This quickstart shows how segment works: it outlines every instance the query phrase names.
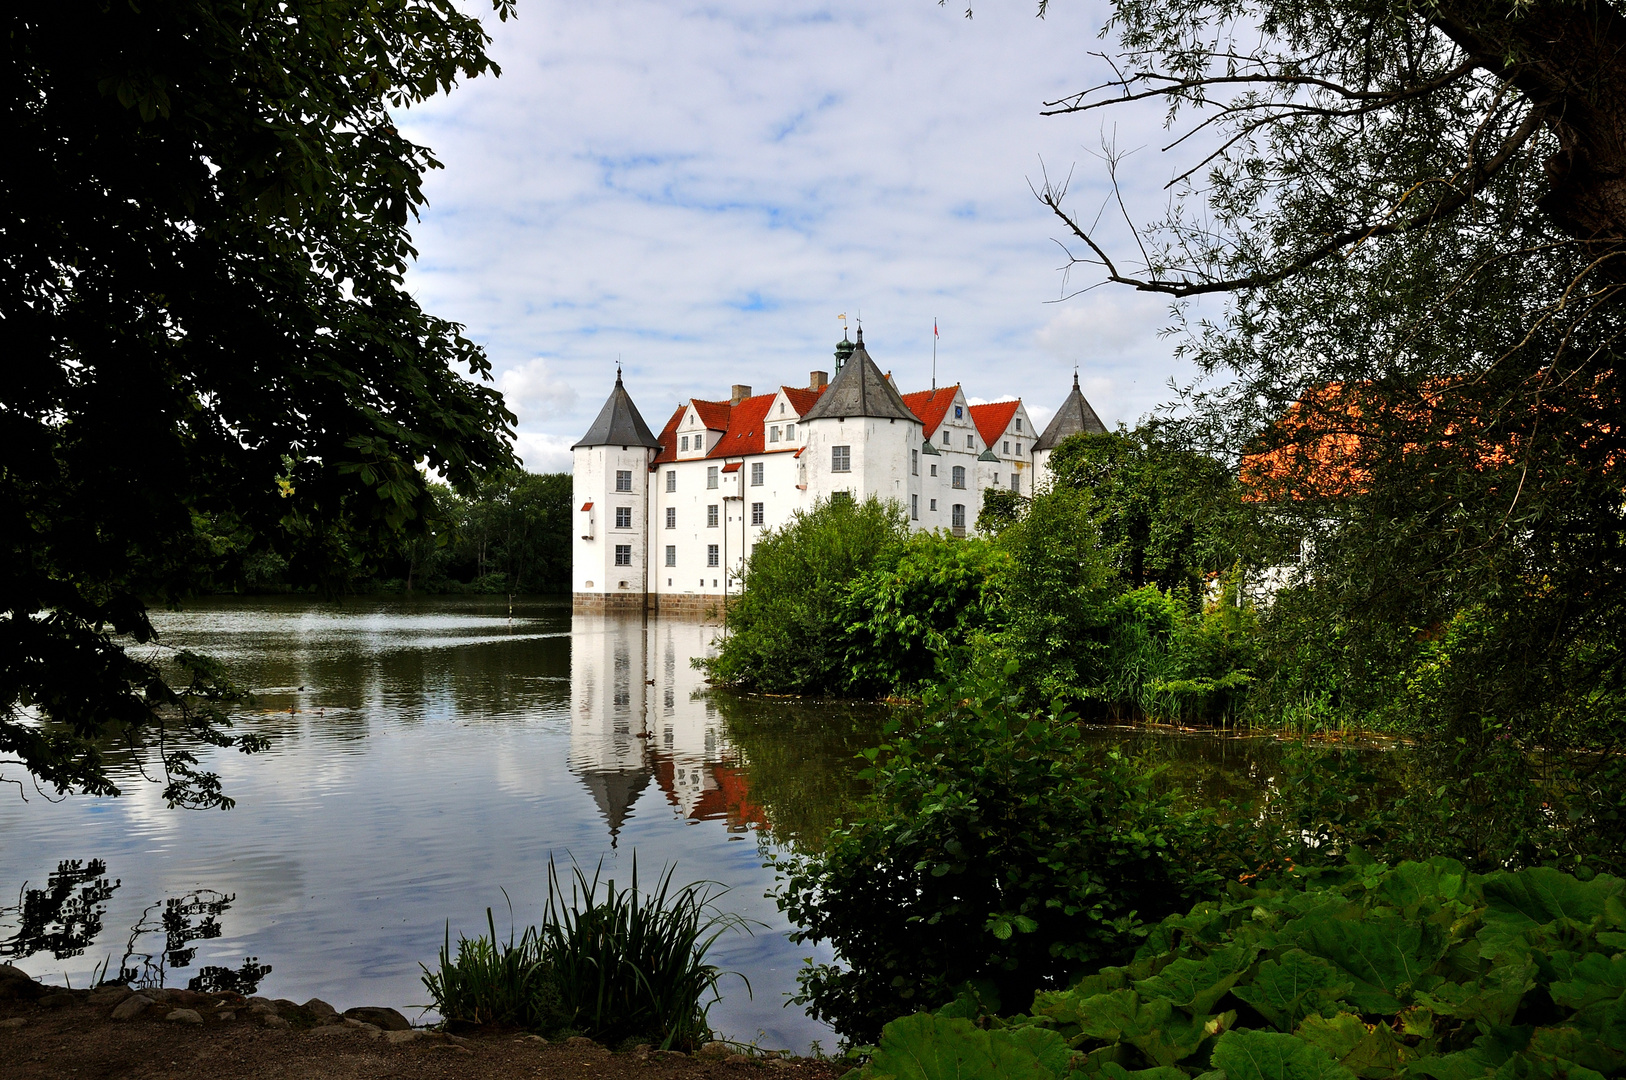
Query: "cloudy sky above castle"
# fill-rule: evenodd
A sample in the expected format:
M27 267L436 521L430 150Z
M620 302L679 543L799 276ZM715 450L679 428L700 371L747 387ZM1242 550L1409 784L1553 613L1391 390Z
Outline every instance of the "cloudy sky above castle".
M932 319L939 321L938 378L981 400L1020 395L1041 424L1065 394L1077 362L1086 394L1107 423L1132 422L1171 397L1167 382L1191 378L1160 331L1172 322L1166 302L1110 285L1060 303L1063 292L1091 282L1087 269L1064 280L1059 225L1028 188L1072 170L1074 208L1091 218L1110 192L1099 155L1104 139L1134 153L1123 168L1132 218L1143 223L1159 215L1175 163L1158 150L1168 139L1156 111L1044 118L1041 105L1104 78L1103 4L1055 0L1042 21L1032 0L943 7L929 0L871 2L602 0L591 4L522 0L517 21L487 20L502 73L402 115L402 127L446 163L426 184L431 205L414 231L421 257L408 281L427 310L464 323L487 350L520 423L519 453L533 471L568 469L569 449L604 401L620 356L633 398L656 429L682 398L725 396L731 383L804 385L811 369L830 369L842 313L863 319L870 352L907 393L931 381Z

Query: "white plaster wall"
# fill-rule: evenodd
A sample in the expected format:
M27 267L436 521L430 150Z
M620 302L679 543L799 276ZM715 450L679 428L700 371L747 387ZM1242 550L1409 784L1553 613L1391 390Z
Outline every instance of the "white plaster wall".
M645 486L649 481L648 463L653 452L641 447L599 446L573 449L573 591L594 593L639 592L643 587L643 561L646 553ZM633 475L631 492L614 491L616 471L627 470ZM631 566L614 566L614 549L622 544L631 546ZM628 528L616 528L615 507L629 507L633 524ZM588 502L594 503L592 512L582 512L581 507ZM591 539L584 538L591 517Z

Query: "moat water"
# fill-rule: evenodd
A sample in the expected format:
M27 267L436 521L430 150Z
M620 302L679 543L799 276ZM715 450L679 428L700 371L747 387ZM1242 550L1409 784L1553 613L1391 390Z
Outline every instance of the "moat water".
M626 882L635 853L643 881L672 864L676 883L707 880L726 888L718 906L753 922L754 934L724 934L709 959L749 980L726 979L711 1025L728 1038L801 1051L836 1037L787 1001L805 958L829 960L828 951L793 943L772 899L765 852L812 841L863 792L854 755L872 743L884 716L878 708L713 695L689 661L705 654L718 630L691 622L572 616L565 601L507 602L496 597L319 603L300 599L202 602L157 618L163 643L213 655L258 696L242 724L272 741L265 753L210 752L201 756L237 803L231 811L171 810L133 761L114 759L122 797L51 799L0 787L0 957L47 981L84 986L103 968L172 986L252 984L266 996L394 1006L415 1019L427 1001L418 964L432 963L445 937L484 932L489 907L500 933L537 921L545 899L548 859ZM1263 784L1263 758L1253 747L1192 739L1193 779L1223 795Z

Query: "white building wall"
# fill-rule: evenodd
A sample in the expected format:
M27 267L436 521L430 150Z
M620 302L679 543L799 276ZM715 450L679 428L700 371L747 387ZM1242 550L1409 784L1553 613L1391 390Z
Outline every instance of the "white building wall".
M646 496L652 451L642 447L597 446L573 449L573 516L576 527L573 533L573 591L583 593L638 593L644 588L644 564L647 548ZM631 491L616 491L617 472L629 472ZM617 546L626 548L631 564L618 566L615 560ZM628 524L618 524L617 508L626 510ZM592 510L581 509L590 502Z

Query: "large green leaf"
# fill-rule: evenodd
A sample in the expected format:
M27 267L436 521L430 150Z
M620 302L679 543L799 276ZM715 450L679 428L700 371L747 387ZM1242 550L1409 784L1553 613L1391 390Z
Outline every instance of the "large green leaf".
M1170 964L1154 977L1137 981L1133 988L1145 999L1164 998L1195 1015L1208 1014L1214 1006L1251 966L1256 950L1234 945L1216 951L1201 959L1181 958Z
M1216 1042L1212 1056L1213 1064L1225 1072L1227 1080L1355 1080L1354 1075L1324 1050L1285 1033L1235 1030L1224 1033Z
M1573 876L1548 867L1537 867L1513 873L1499 874L1486 879L1482 886L1487 903L1486 922L1494 920L1528 926L1537 926L1563 919L1588 923L1604 914L1608 899L1621 893L1622 881L1609 875L1599 875L1590 881L1582 882Z
M1626 989L1626 956L1609 957L1597 952L1582 957L1571 968L1564 980L1553 982L1549 987L1549 993L1555 1004L1579 1010L1597 1002L1619 998Z
M1187 1074L1179 1068L1164 1066L1138 1070L1128 1070L1113 1061L1105 1065L1100 1073L1107 1080L1189 1080Z
M1359 1016L1344 1012L1329 1018L1318 1015L1308 1016L1293 1034L1299 1038L1326 1051L1335 1059L1341 1060L1355 1049L1368 1035L1368 1030Z
M1261 964L1251 983L1233 988L1232 994L1255 1009L1279 1030L1289 1032L1307 1015L1320 1012L1323 1005L1340 999L1354 989L1354 981L1332 964L1299 949L1286 952L1279 960L1267 960Z
M1508 1025L1516 1015L1525 995L1535 984L1536 966L1530 963L1518 964L1505 963L1494 967L1481 979L1472 983L1443 983L1417 995L1418 1000L1436 1014L1494 1025Z
M881 1042L864 1072L870 1080L1056 1080L1066 1073L1048 1068L1032 1050L1003 1032L985 1032L964 1018L946 1018L924 1013L896 1020L884 1027Z
M1401 909L1411 909L1423 904L1436 905L1443 901L1459 898L1463 893L1468 880L1466 869L1458 861L1437 856L1425 862L1403 862L1385 874L1377 890L1385 901Z
M1401 1004L1395 991L1414 986L1443 952L1443 943L1429 941L1422 925L1398 919L1381 919L1365 921L1334 920L1305 920L1306 925L1295 933L1305 950L1329 960L1355 978L1354 987L1344 996L1366 1014L1386 1014L1398 1011Z
M1626 1063L1626 1055L1605 1045L1598 1039L1573 1027L1539 1028L1532 1037L1527 1053L1533 1057L1565 1065L1577 1065L1611 1075L1619 1072Z
M1401 1073L1416 1054L1397 1038L1387 1023L1378 1023L1350 1052L1339 1059L1341 1064L1365 1080L1386 1080Z
M1103 1042L1126 1042L1134 1046L1156 1066L1173 1065L1194 1053L1205 1039L1228 1028L1234 1017L1234 1012L1215 1017L1203 1015L1188 1017L1165 998L1143 1002L1132 989L1093 996L1080 1004L1078 1011L1080 1035Z

